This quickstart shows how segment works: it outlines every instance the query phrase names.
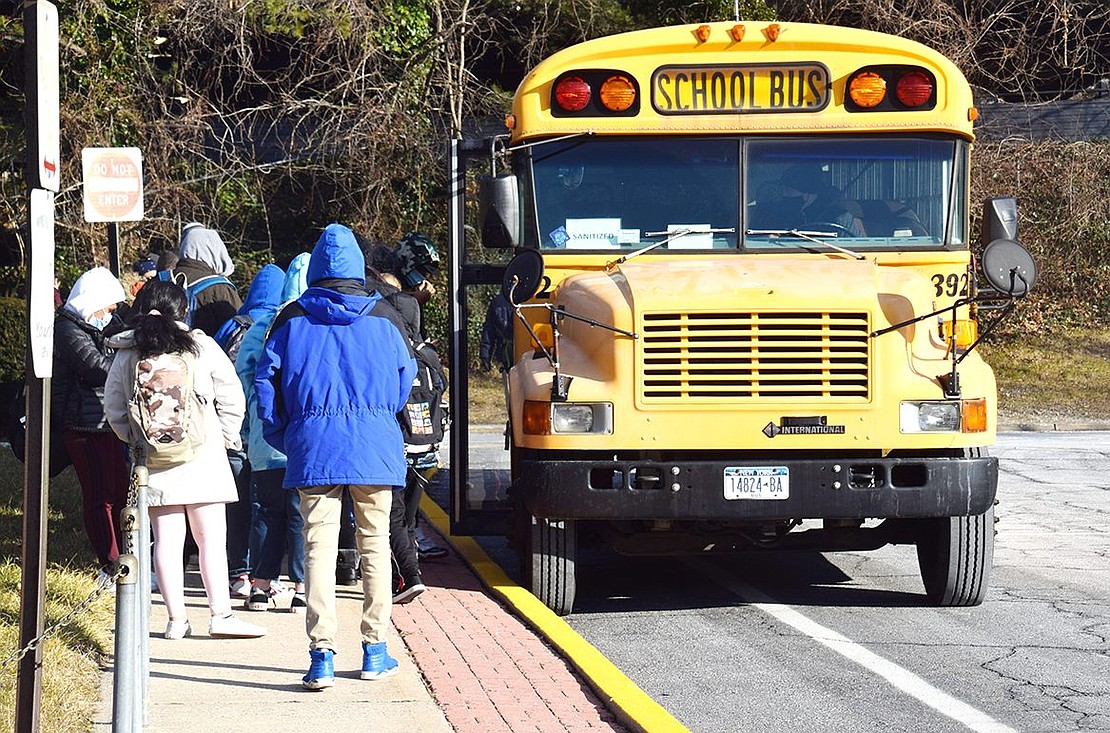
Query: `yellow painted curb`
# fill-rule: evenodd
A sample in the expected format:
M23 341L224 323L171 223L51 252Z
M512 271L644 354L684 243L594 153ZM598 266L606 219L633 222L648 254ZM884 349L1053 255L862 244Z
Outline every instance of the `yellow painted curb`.
M504 600L519 616L550 642L585 679L611 710L636 730L648 733L690 732L689 730L637 686L610 661L530 592L510 579L501 567L494 562L473 538L451 535L448 515L425 493L421 506L422 511L470 566L492 593Z

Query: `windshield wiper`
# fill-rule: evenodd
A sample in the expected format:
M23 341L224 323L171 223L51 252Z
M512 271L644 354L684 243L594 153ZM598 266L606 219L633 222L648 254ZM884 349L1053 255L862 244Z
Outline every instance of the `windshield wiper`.
M735 233L735 228L709 228L701 229L683 228L669 231L645 232L643 236L647 237L666 236L666 238L657 242L618 258L606 264L605 269L609 270L633 258L651 251L681 237L693 234Z
M744 231L747 236L763 235L772 237L779 236L793 236L803 240L815 243L860 260L866 259L863 255L818 237L837 237L835 232L810 231L794 229L772 229L760 230L750 229Z

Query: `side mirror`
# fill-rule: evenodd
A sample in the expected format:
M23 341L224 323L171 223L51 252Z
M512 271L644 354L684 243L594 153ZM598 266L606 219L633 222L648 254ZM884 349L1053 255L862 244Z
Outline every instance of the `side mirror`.
M520 227L520 211L519 190L516 176L511 174L492 176L482 176L480 183L480 194L479 198L481 229L481 240L484 247L504 249L519 246L521 238Z
M985 247L996 240L1003 239L1016 241L1018 237L1018 224L1017 201L1012 197L997 197L984 200L983 216L980 235L980 244Z
M998 197L985 199L979 240L984 247L981 260L983 275L992 289L1011 297L1025 297L1031 289L1036 279L1036 266L1031 254L1017 241L1018 231L1018 214L1016 198L1011 197Z
M509 261L504 272L501 291L505 298L514 306L520 305L531 299L537 292L543 279L544 264L542 255L536 249L524 249L519 252Z
M982 256L982 269L984 277L993 289L1009 296L1017 298L1025 297L1031 289L1036 279L1036 265L1031 255L1019 242L1009 239L1000 238L992 241L984 250Z

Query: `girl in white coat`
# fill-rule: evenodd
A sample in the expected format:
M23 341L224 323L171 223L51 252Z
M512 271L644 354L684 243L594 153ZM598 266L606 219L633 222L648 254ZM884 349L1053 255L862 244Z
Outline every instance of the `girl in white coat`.
M155 354L190 352L196 356L193 391L205 402L207 411L204 422L207 432L201 452L188 463L149 471L149 512L154 540L154 565L169 618L164 637L175 640L192 633L185 605L183 555L187 519L198 545L200 570L210 609L209 635L224 637L259 637L267 630L233 616L227 579L225 503L239 500L225 451L240 449L240 430L245 408L244 395L233 365L215 341L200 331L190 331L183 322L188 302L183 288L169 281L151 280L139 292L134 305L133 329L110 339L110 345L119 350L109 372L105 388L105 415L114 432L127 443L135 446L139 436L130 419L129 403L134 391L136 362Z

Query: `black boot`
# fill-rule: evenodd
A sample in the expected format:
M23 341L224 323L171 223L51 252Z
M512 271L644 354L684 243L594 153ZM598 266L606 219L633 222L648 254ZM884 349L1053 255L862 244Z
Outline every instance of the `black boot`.
M357 584L359 576L358 571L360 560L360 556L358 550L354 549L340 549L338 553L336 573L336 581L338 585L344 585L348 586Z

